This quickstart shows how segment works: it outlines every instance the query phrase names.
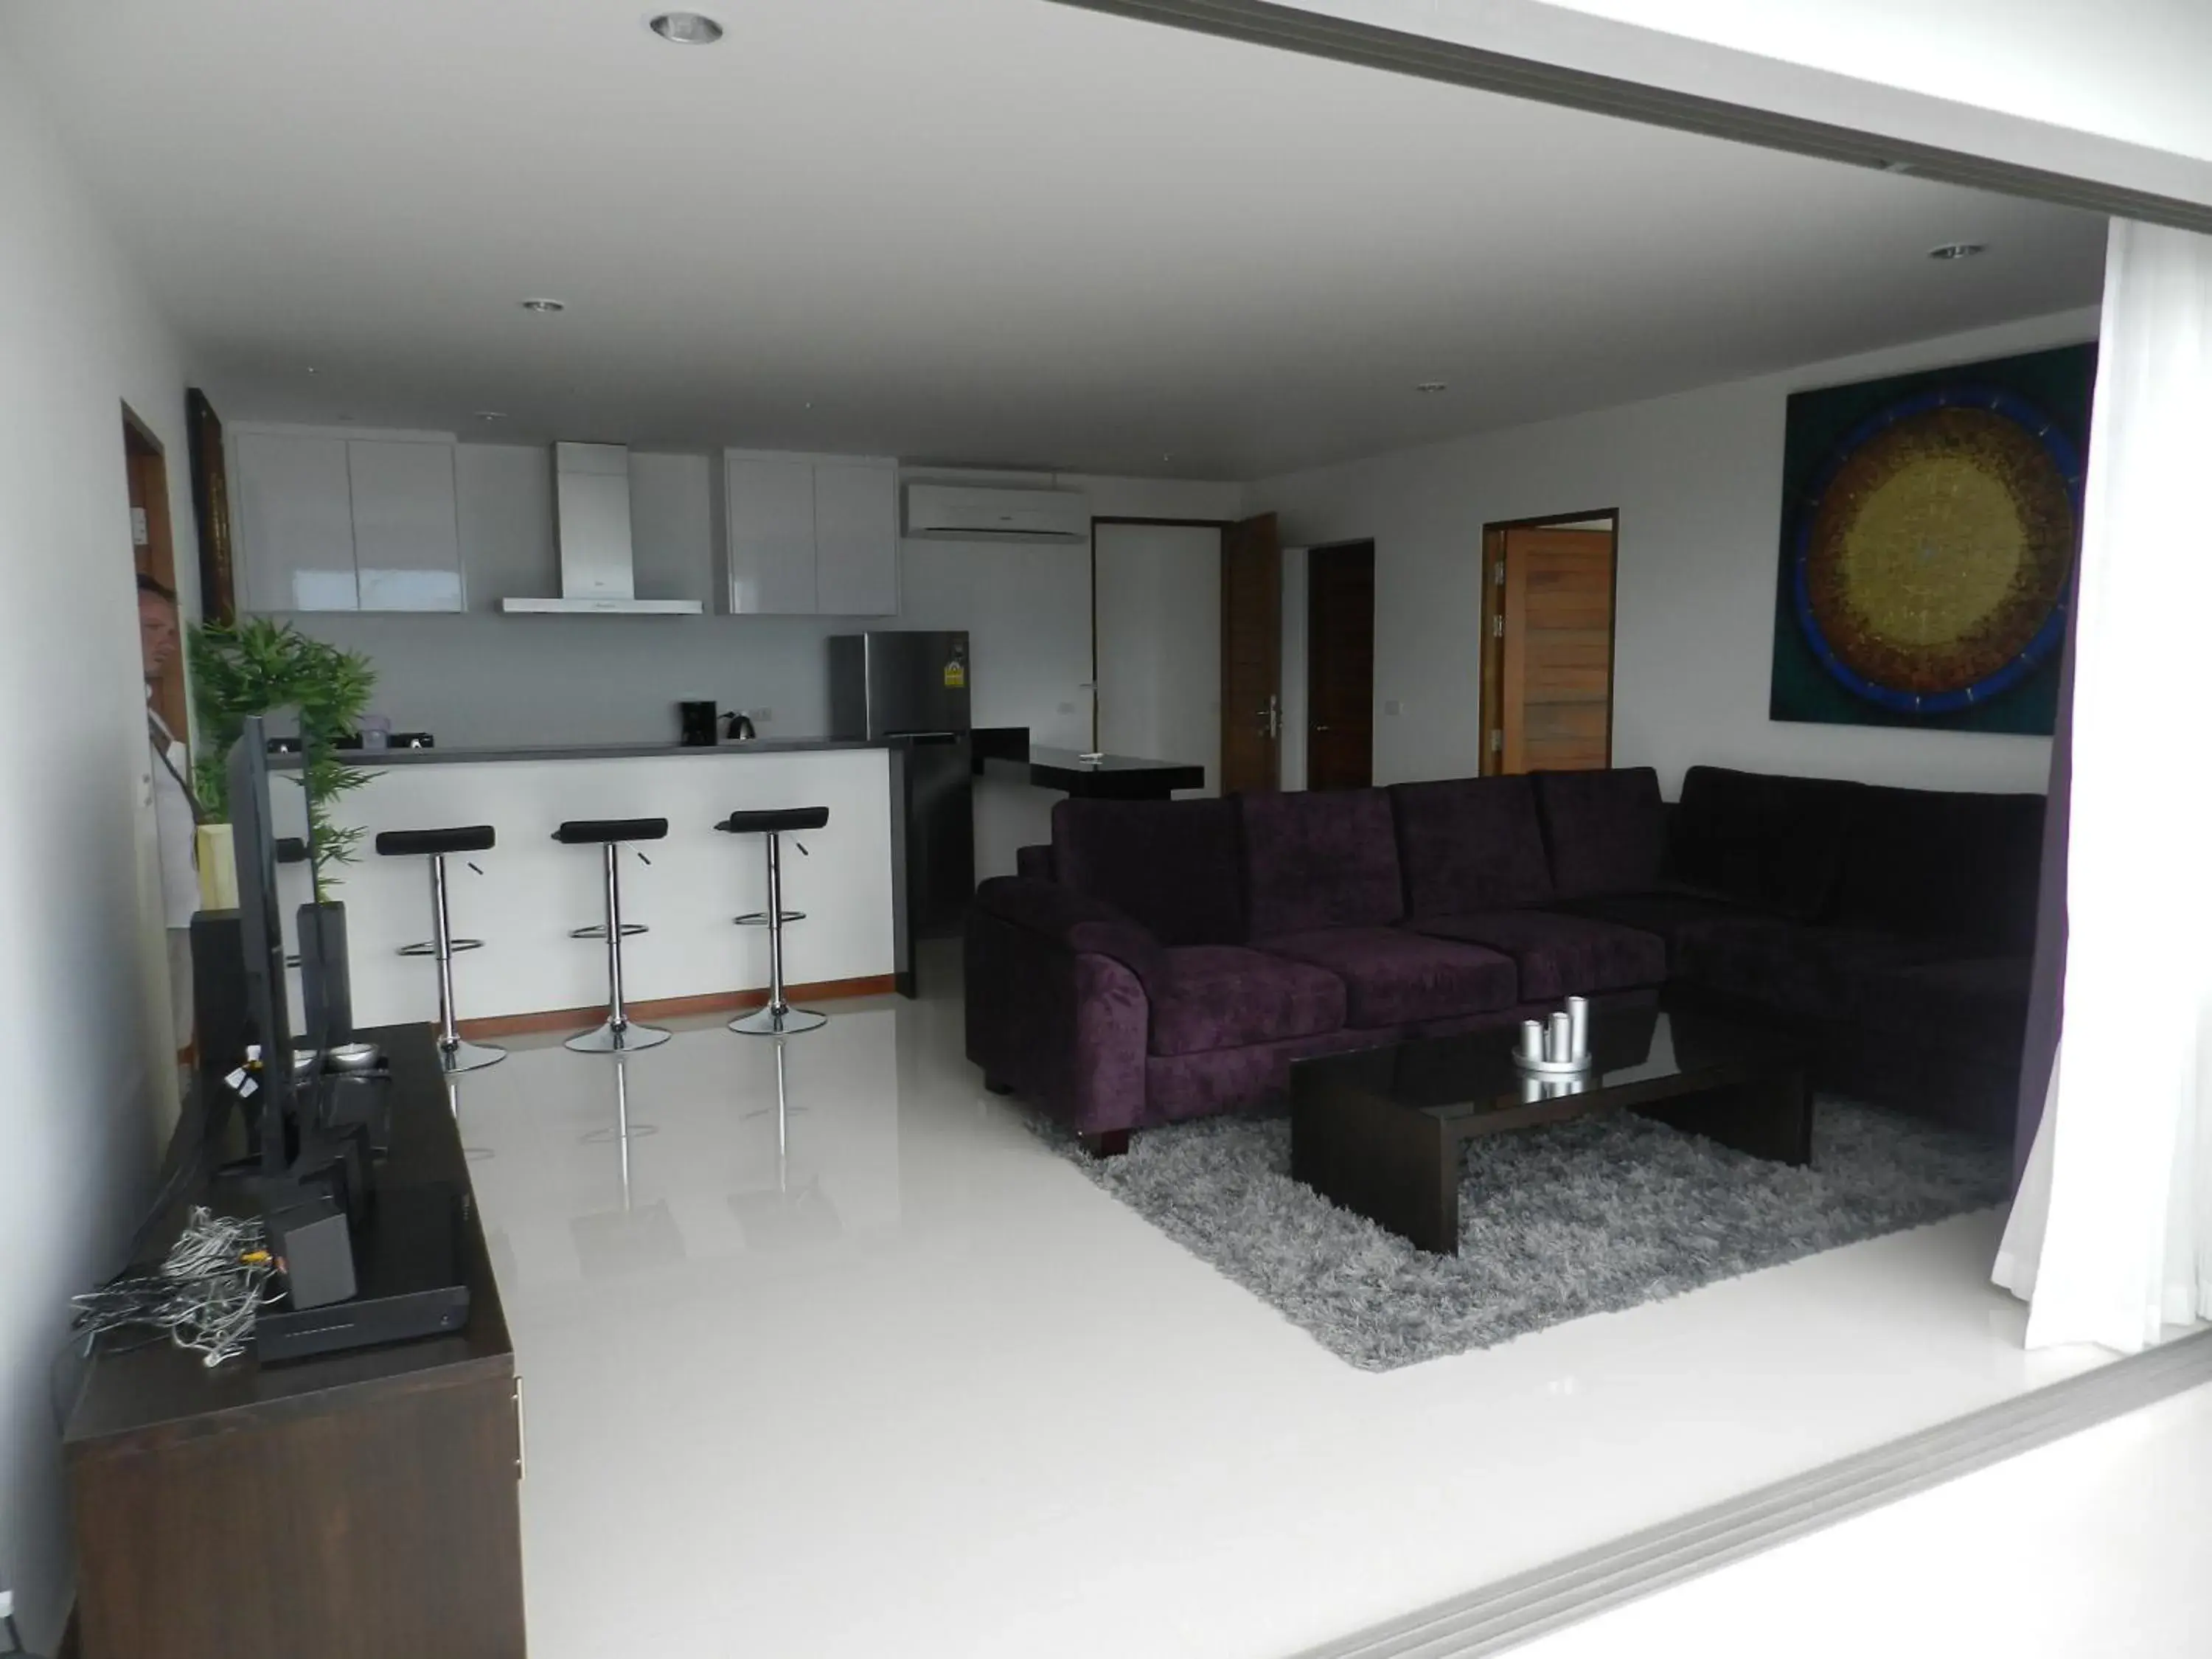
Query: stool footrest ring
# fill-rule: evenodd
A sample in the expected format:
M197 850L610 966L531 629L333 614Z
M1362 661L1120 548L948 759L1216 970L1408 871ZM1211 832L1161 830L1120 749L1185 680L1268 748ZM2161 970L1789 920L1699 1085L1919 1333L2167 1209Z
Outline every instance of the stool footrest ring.
M606 927L605 924L596 924L572 930L568 935L571 939L604 940L606 937ZM621 937L627 938L644 933L649 931L647 924L624 923L620 929Z
M396 954L404 957L428 957L436 956L437 947L434 939L398 948ZM483 948L485 941L477 939L455 939L449 941L450 951L455 954Z
M734 925L749 926L767 926L769 918L766 912L745 913L732 919ZM805 913L793 910L781 912L781 921L785 923L805 920Z

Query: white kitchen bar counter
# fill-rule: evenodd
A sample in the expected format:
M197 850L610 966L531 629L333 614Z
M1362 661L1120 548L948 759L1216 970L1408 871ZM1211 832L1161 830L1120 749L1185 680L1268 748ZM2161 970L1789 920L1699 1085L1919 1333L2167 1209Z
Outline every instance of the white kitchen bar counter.
M489 852L447 860L454 934L484 943L455 958L456 1000L463 1021L577 1012L578 1025L592 1024L606 997L604 944L568 936L605 918L600 849L554 843L554 827L567 819L666 817L668 837L622 853L624 920L650 928L625 944L625 990L633 1006L764 990L769 977L765 928L732 925L735 915L766 908L763 838L719 834L713 827L733 811L826 805L829 826L800 836L811 857L785 841L785 906L807 916L786 927L786 981L854 992L888 989L899 969L892 803L902 754L880 744L766 740L702 748L652 745L514 750L364 750L344 757L373 774L370 783L343 799L337 817L366 830L358 862L342 870L331 896L345 903L355 1023L374 1025L435 1018L434 965L395 952L432 934L428 860L377 856L374 839L380 831L492 824L499 842ZM287 915L307 896L304 868L284 870Z

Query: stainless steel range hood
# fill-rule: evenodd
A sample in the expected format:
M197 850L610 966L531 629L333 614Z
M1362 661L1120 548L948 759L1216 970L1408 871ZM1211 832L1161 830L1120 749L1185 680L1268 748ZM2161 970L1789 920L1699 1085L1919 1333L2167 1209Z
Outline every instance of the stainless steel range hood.
M627 447L620 445L556 443L554 447L556 532L561 569L561 598L507 598L501 604L506 612L556 614L702 615L702 601L684 599L641 599L635 598Z

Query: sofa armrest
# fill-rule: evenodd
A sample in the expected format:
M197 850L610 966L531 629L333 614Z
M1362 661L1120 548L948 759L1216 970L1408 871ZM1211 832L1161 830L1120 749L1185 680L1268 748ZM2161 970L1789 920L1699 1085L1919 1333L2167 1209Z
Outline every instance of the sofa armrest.
M1048 844L1035 844L1018 848L1016 852L1016 873L1024 878L1049 882L1056 880L1056 863L1054 848Z
M967 1054L996 1091L1019 1092L1082 1134L1110 1134L1146 1122L1150 1000L1133 959L1158 972L1164 952L1146 931L1108 907L1054 884L1013 877L985 881L969 907L964 930L965 993L963 1013Z
M1017 876L989 878L978 887L974 903L991 915L1048 939L1070 951L1105 956L1127 966L1148 989L1164 975L1166 964L1163 948L1150 931L1112 907L1054 883Z

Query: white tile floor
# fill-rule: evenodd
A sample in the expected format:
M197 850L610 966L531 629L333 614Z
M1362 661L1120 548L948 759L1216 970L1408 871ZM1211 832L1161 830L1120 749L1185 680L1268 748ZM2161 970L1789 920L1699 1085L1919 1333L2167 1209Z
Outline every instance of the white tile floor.
M957 999L841 1005L830 1027L787 1045L788 1115L779 1157L775 1044L708 1028L623 1061L535 1048L463 1081L459 1107L526 1389L529 1471L522 1499L532 1650L537 1659L737 1654L1269 1659L2086 1368L2094 1352L2022 1353L2022 1310L1986 1282L2000 1218L1985 1213L1850 1248L1627 1312L1575 1322L1495 1349L1377 1376L1355 1371L1093 1187L1034 1139L961 1058ZM615 1140L621 1079L634 1134Z

